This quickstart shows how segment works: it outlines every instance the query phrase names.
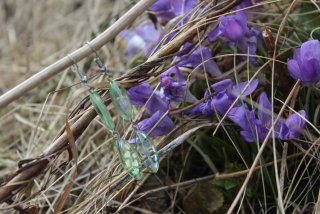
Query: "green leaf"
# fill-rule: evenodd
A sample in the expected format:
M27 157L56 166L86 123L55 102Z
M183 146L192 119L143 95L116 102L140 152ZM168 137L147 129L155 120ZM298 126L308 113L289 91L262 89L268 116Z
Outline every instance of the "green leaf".
M190 190L188 194L184 199L183 203L184 211L189 214L196 214L200 213L205 214L209 214L216 210L223 205L224 199L222 192L217 188L216 189L215 185L209 182L203 182L200 184L196 184L196 186Z
M236 179L234 178L231 178L227 179L225 183L225 187L226 189L230 189L238 185L238 183Z
M252 188L249 186L247 186L245 193L247 196L251 197L252 195Z
M224 187L225 187L225 180L213 180L211 183L217 186Z

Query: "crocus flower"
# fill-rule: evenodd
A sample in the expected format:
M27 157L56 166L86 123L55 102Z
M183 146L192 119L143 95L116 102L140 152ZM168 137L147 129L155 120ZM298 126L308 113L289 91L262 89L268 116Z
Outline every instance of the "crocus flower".
M188 57L177 64L177 66L183 66L196 67L204 62L204 64L206 71L216 76L218 76L222 74L220 70L213 59L211 59L212 57L211 53L208 47L202 46L202 48L200 51L200 47L199 47ZM178 60L189 53L192 50L188 50L188 51L181 53L183 54L178 55L177 60ZM184 48L188 48L191 44L192 43L186 43L184 46ZM199 66L203 68L203 65ZM202 50L202 54L201 55L201 50ZM210 60L206 62L205 61L207 60ZM203 60L202 58L203 56Z
M235 15L224 16L219 18L220 23L219 26L208 34L208 38L210 42L214 41L218 36L221 42L230 45L237 45L238 51L241 53L247 53L249 47L249 54L254 55L256 51L257 47L258 37L262 40L262 36L261 32L258 28L254 27L250 29L247 28L247 17L245 11L237 11ZM249 58L254 64L258 64L254 56ZM237 10L241 9L238 5Z
M174 8L169 10L169 11L174 13L178 15L183 15L187 13L189 11L196 5L196 1L194 0L170 0L171 3L173 7Z
M156 2L150 7L148 8L152 11L155 12L155 15L160 18L164 20L168 21L176 16L175 15L173 12L167 12L172 9L171 5L170 0L159 0Z
M259 105L258 109L259 119L255 118L253 109L251 113L246 106L245 110L243 107L235 107L229 112L228 117L238 124L243 130L240 133L241 137L245 140L249 142L254 142L258 133L258 139L261 143L264 140L272 125L271 115L272 107L270 102L267 97L267 95L263 92L260 97L259 101ZM301 116L294 114L289 117L286 121L280 119L277 124L274 128L275 131L274 136L279 138L283 140L287 138L292 139L300 136L302 132L305 128L306 124L305 120L300 117L308 118L303 110L298 112ZM248 114L249 122L247 118L246 113ZM250 125L251 123L252 131ZM254 133L253 135L252 130Z
M147 110L147 113L151 115L160 110L161 111L166 112L169 108L170 106L163 100L158 96L158 93L154 93L152 97L150 99L151 94L153 93L153 90L149 84L150 83L145 83L138 86L132 88L127 91L133 105L135 105L144 106L147 101L150 98L149 102L148 102L146 106Z
M297 115L296 113L289 116L286 121L282 123L280 133L279 138L283 140L287 138L289 139L293 139L300 136L302 132L305 129L306 125L306 121L302 118L308 119L308 118L304 110L300 110Z
M288 65L288 69L290 73L291 77L292 77L296 80L300 79L302 83L303 84L309 87L315 85L316 82L320 80L320 71L319 67L320 57L320 45L318 40L312 40L306 42L302 44L301 48L295 49L293 59L289 60L289 58L287 61Z
M213 97L213 101L214 105L215 106L211 105L212 111L214 111L214 107L219 114L224 115L230 107L237 97L239 95L238 86L234 84L231 80L232 79L226 79L212 85L211 84L212 89L216 92L220 92L215 96ZM259 81L260 80L256 79L252 81L252 82L245 92L242 95L242 97L246 97L254 91L258 85ZM247 81L245 82L239 83L240 92L241 91L242 91L248 83ZM237 105L241 105L240 103Z
M251 112L246 108L245 109L241 106L242 107L236 107L232 109L231 110L228 115L230 119L231 119L236 123L243 129L240 133L241 137L248 142L255 142L256 140L256 134L258 134L258 139L260 142L264 140L268 132L268 130L266 126L259 120L255 118L253 109ZM253 134L251 130L250 125L251 125L254 135ZM249 120L247 118L246 113L248 114Z
M148 23L140 27L136 27L135 29L135 33L125 30L121 31L120 34L127 42L128 44L128 57L132 56L137 53L143 50L144 50L144 54L145 56L149 56L155 45L159 42L162 37L162 36L155 28L154 24L152 23Z
M149 137L162 136L166 135L170 132L175 128L175 125L171 119L167 116L166 116L153 131L149 136ZM142 121L138 123L138 129L143 131L146 133L148 133L153 127L161 118L164 114L164 112L160 110L156 111L151 117Z
M186 102L193 103L198 101L191 93L189 89L185 90L186 88L187 82L183 76L180 70L177 66L174 66L166 71L160 78L160 83L163 90L164 95L168 98L173 101L179 102L183 102L184 101L185 91L186 93ZM177 81L171 77L166 75L170 75L171 74L175 74ZM190 83L187 85L190 86Z

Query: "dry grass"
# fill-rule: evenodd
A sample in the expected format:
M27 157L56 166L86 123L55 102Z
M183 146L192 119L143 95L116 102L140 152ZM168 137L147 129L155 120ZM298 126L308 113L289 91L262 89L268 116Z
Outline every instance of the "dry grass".
M137 182L124 173L118 159L110 133L103 127L94 110L87 101L87 94L77 91L81 86L79 77L68 68L0 111L0 175L1 183L7 180L6 176L18 170L18 162L23 159L38 158L34 163L43 165L41 174L34 173L28 185L12 193L15 203L23 202L23 206L37 205L39 213L52 213L70 180L71 175L70 171L75 166L73 161L55 174L51 172L69 158L67 139L64 127L68 100L73 94L78 94L68 112L78 151L77 176L63 210L72 213L104 213L118 209L130 213L136 212L151 213L183 212L182 201L188 194L189 189L197 182L191 178L196 178L200 181L233 178L249 173L249 169L256 173L254 177L257 181L256 191L263 189L264 195L256 200L241 193L233 205L245 204L240 209L243 213L251 209L256 211L255 205L260 204L264 214L269 208L274 210L276 200L266 203L271 198L264 189L268 178L262 172L262 167L256 167L256 163L261 160L258 152L252 155L256 162L247 163L247 157L243 157L245 148L240 148L234 133L230 130L224 117L215 118L211 121L175 119L177 128L167 136L153 138L162 157L160 161L163 167L157 175L146 174L141 181ZM2 94L81 46L84 39L89 41L115 22L127 9L130 1L121 0L115 1L90 0L86 1L13 1L7 0L2 3L0 14L0 57L0 89ZM283 195L279 201L279 207L293 206L298 213L305 211L314 214L320 205L317 186L318 162L317 143L319 132L316 119L314 126L309 126L301 141L289 142L292 147L288 155L287 142L277 142L279 147L273 147L265 141L260 148L260 153L266 147L269 153L263 156L268 160L266 167L275 166L278 175L276 180L273 174L276 195ZM99 50L99 55L109 69L117 71L112 73L114 78L121 78L128 87L132 87L139 80L148 76L149 69L155 67L148 81L157 90L160 75L168 66L174 56L169 55L179 50L182 44L172 42L168 45L161 44L162 50L148 60L151 64L138 65L144 62L139 58L127 59L123 43L118 37ZM182 175L188 172L188 168L183 168L187 162L193 162L196 155L193 151L197 142L206 142L213 133L222 137L234 148L238 150L238 159L244 166L237 172L224 175L220 178L212 173L210 164L203 161L199 169L205 169L202 173L194 174L186 182ZM304 91L298 86L293 89L286 105L280 106L288 97L277 88L278 81L271 78L275 72L267 51L261 51L265 63L258 67L247 67L259 79L262 86L266 91L275 91L275 97L281 99L274 108L288 111L298 100L298 90ZM274 4L266 2L262 12L248 25L263 28L263 24L279 33L277 39L278 48L284 49L302 44L284 34L280 23L285 18ZM186 30L179 35L195 43L212 47L205 38L208 32L204 26L203 17L198 14L188 21L193 25L186 24L180 28ZM196 69L183 68L191 80L195 78L208 88L214 80L233 76L233 68L229 66L230 71L225 73L222 77L210 77ZM93 63L93 54L77 64L89 76L96 77L96 82L104 80L101 76L97 76L97 68ZM113 107L109 105L110 112L120 133L126 133L131 128L129 124L124 124ZM149 21L147 12L135 20L128 28L132 29ZM205 24L214 23L217 17L228 13L222 9L220 14L210 10ZM243 62L237 72L238 80L248 80L248 73ZM144 108L135 107L136 122L146 118ZM228 67L226 59L235 54L215 55L217 62ZM294 186L307 179L305 190L297 190ZM284 11L291 7L291 2L278 2ZM12 208L5 211L8 204L2 203L0 212L9 213L14 212ZM237 191L247 188L245 177L237 187ZM285 172L293 169L293 175L285 181ZM103 93L103 99L108 105L110 100L108 93ZM307 33L297 28L300 37L307 38ZM179 129L184 133L175 139L173 133ZM307 197L293 197L298 200L291 199L291 194L300 194ZM290 10L297 11L300 2ZM175 109L169 113L175 114L182 111ZM182 143L183 147L169 152ZM249 102L257 100L255 93ZM267 159L273 149L274 157ZM45 150L53 152L41 156ZM288 165L289 159L296 162L290 162L294 167ZM170 158L180 161L171 163ZM49 164L47 155L52 155ZM267 23L260 23L270 17ZM107 92L103 86L100 92ZM196 139L190 139L196 132ZM232 192L235 199L238 192ZM51 149L58 144L59 149ZM138 66L129 72L133 65ZM200 11L200 7L191 12ZM26 166L22 171L30 170ZM177 189L170 189L171 184ZM282 161L281 165L273 164ZM223 173L223 165L219 169ZM279 55L286 53L282 50ZM188 141L191 145L183 143ZM309 171L311 166L314 171Z

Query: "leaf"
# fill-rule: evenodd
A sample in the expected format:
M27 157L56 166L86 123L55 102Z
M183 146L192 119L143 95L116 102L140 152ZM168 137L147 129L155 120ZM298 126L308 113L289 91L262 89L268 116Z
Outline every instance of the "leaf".
M247 186L245 193L247 196L251 197L252 195L252 188L249 186Z
M217 186L224 187L225 187L225 180L213 180L211 183Z
M196 184L195 187L190 190L188 194L184 199L183 203L184 211L189 214L199 214L197 213L207 214L211 213L216 210L223 205L224 199L222 192L217 188L216 189L215 185L209 182L203 182L200 184Z
M236 179L234 178L231 178L227 179L225 183L225 187L226 189L230 189L238 185L238 183Z

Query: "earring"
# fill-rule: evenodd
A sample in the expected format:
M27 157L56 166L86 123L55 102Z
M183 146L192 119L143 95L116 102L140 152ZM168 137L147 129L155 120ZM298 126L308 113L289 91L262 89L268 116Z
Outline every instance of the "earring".
M130 176L137 180L142 179L142 173L144 168L147 168L150 172L155 173L158 171L159 167L158 154L154 144L152 141L143 131L139 130L137 125L135 133L135 143L131 144L126 140L120 137L119 133L114 130L115 126L113 121L107 108L102 101L98 93L94 91L94 89L88 82L86 76L83 76L75 60L68 54L68 57L75 63L70 67L73 71L78 73L81 78L82 82L86 83L88 86L90 94L90 100L105 126L109 129L112 134L113 139L117 141L117 153L122 166ZM94 52L96 56L94 60L98 66L101 73L105 73L109 83L109 91L112 102L119 115L125 120L131 121L133 128L134 122L133 118L134 116L133 109L131 100L125 88L118 82L114 81L99 58L95 49L87 40L83 44L87 44Z
M92 103L96 111L104 125L110 130L112 134L112 138L117 141L117 152L121 163L123 167L131 177L132 176L134 179L139 180L142 178L143 166L140 158L137 151L132 148L129 143L125 140L121 139L119 133L114 130L115 126L113 121L107 108L104 104L100 97L98 93L94 91L94 89L88 82L87 78L83 75L75 61L68 53L68 57L75 63L71 67L72 71L78 73L81 78L81 81L87 84L89 89L90 95L89 95L91 103Z

